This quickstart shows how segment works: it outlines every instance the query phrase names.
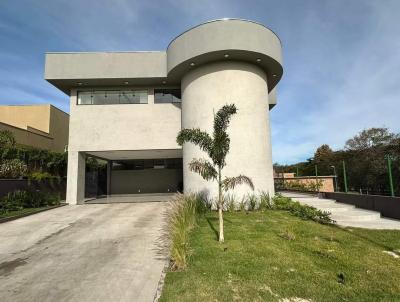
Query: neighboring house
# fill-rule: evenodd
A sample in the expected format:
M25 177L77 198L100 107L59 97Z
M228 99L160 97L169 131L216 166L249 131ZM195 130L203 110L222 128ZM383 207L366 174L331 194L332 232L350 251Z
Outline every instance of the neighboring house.
M23 145L60 152L64 152L68 144L69 115L57 108L49 104L41 104L39 105L0 105L0 130L8 130L13 133L17 143Z
M204 152L191 144L185 144L182 149L176 142L176 136L182 128L199 128L212 133L214 113L227 103L235 103L239 113L233 117L229 128L231 148L223 174L229 176L243 174L252 178L256 192L265 191L274 194L274 187L270 138L269 111L276 103L274 88L282 77L281 46L279 39L271 30L260 24L250 21L234 19L223 19L205 23L188 30L171 41L166 51L126 52L46 53L45 79L70 96L70 124L67 196L67 202L73 204L82 202L85 196L85 157L94 156L108 161L107 194L118 194L175 192L183 187L185 192L197 191L215 196L218 189L216 183L206 182L197 174L189 171L188 164L192 159L205 157ZM251 192L247 186L241 186L234 192L240 196Z

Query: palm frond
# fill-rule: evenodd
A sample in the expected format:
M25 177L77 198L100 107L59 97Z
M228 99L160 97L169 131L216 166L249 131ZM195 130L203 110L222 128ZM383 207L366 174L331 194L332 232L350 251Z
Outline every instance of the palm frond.
M213 141L209 134L197 128L198 129L182 129L179 133L177 137L177 143L181 146L186 142L190 142L198 146L204 151L205 151L209 154L213 146Z
M233 114L236 114L237 110L236 106L233 104L225 105L219 110L218 111L214 117L214 136L218 135L222 132L225 132L227 128L229 125L230 119Z
M213 147L209 155L211 155L210 156L214 163L222 168L226 165L225 159L227 154L228 154L230 146L230 139L227 133L226 132L222 132L214 136Z
M194 172L195 172L201 175L203 179L208 180L206 181L213 179L217 179L218 175L217 171L211 163L204 159L193 159L189 164L189 169Z
M230 121L232 115L237 113L237 107L233 104L229 105L225 105L215 114L214 119L213 147L210 153L211 158L215 164L221 167L225 167L225 158L229 151L230 143L230 139L226 131Z
M238 175L240 176L232 177L225 177L225 178L222 183L223 189L226 191L230 189L234 189L237 185L246 184L253 190L254 190L254 185L252 181L249 177L242 175Z

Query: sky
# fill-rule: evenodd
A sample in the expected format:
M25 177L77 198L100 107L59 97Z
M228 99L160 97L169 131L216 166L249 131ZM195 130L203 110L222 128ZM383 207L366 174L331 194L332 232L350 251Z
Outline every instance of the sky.
M296 163L311 157L318 146L328 143L334 150L342 148L346 140L365 128L386 126L393 132L400 132L400 0L394 0L248 0L244 1L228 0L67 0L0 0L0 104L21 104L50 103L69 113L68 97L43 79L45 52L68 51L111 51L164 50L172 39L187 29L205 21L227 17L249 19L262 23L273 30L282 40L284 76L278 86L278 104L270 113L270 120L272 136L273 161L282 164Z

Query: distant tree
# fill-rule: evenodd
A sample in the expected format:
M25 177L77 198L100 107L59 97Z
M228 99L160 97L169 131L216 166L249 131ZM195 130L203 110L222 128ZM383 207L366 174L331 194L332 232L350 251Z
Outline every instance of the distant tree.
M254 190L253 183L249 177L242 175L234 177L225 177L222 181L222 170L226 165L226 157L230 148L230 139L227 130L232 115L236 114L237 108L233 103L222 107L214 116L213 135L212 137L206 132L196 129L182 129L177 136L177 143L182 146L186 142L190 142L198 146L207 153L212 162L205 159L193 159L189 164L190 170L199 174L207 181L213 180L218 182L218 202L219 224L219 241L224 242L223 207L223 192L232 189L241 184L247 184Z
M327 157L332 156L333 152L331 148L326 144L324 144L317 148L317 149L314 155L314 160L319 161L319 160L323 160Z
M318 171L320 175L328 175L332 174L332 171L331 166L334 165L335 158L335 154L332 150L327 144L324 144L317 148L317 149L315 153L314 152L314 156L313 160L314 164L318 166Z
M395 140L399 138L397 134L390 132L388 128L370 128L361 131L351 139L347 140L345 145L345 149L350 150L363 150L368 149L372 147L389 145Z

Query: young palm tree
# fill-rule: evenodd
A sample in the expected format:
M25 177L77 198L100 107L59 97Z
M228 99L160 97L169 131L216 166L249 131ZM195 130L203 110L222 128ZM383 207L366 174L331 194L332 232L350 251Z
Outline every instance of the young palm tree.
M237 113L237 107L233 104L223 106L215 115L214 118L213 135L212 137L206 132L196 129L182 129L177 136L177 143L181 146L186 142L190 142L198 146L207 153L212 162L205 159L193 159L189 164L189 169L201 175L203 179L217 181L218 185L218 202L219 224L219 241L224 242L223 209L223 192L234 188L240 184L248 184L254 191L254 185L249 177L242 175L234 177L225 177L222 181L222 170L226 165L226 157L229 151L230 143L230 139L226 131L228 127L232 115Z

